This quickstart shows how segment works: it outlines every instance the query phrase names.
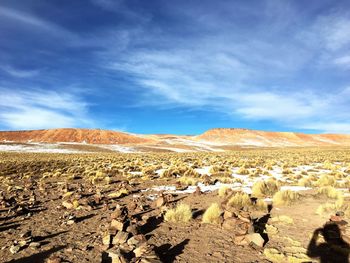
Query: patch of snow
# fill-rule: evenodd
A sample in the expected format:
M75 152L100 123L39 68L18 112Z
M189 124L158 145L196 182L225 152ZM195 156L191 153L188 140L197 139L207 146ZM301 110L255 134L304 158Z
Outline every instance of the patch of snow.
M289 185L291 186L281 186L281 190L285 190L296 191L303 191L313 189L309 187L297 186L293 186Z
M131 147L123 146L115 144L111 145L98 145L99 147L107 149L118 152L125 153L134 153L135 151L135 149Z
M33 143L29 145L31 146L25 145L16 144L6 145L0 145L0 151L19 152L23 152L42 153L82 153L82 151L80 151L65 149L57 148L57 145L53 144L47 144Z
M210 175L210 172L209 172L211 168L211 166L205 166L201 168L195 168L194 170L200 174L203 175L208 174L206 175Z
M242 139L240 142L236 143L238 145L249 146L249 145L262 147L267 146L269 145L264 142L256 140L248 139Z

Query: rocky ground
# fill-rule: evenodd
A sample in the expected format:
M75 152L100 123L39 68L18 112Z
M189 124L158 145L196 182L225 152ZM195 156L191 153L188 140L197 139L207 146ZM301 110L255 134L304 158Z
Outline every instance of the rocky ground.
M134 154L101 153L97 154L9 153L0 153L0 257L3 262L200 262L318 262L322 257L341 261L333 254L348 256L347 235L347 221L350 214L347 206L349 193L350 151L346 148L279 149L235 151L227 153L168 153ZM180 204L188 205L191 211L190 220L165 220L167 212ZM343 235L329 241L324 231L314 231L327 224L338 225ZM276 189L258 193L254 185L263 180L276 183ZM332 243L326 255L319 254L317 249L309 246L320 232L317 245ZM213 204L217 204L221 212L209 222L205 222L205 211ZM294 196L281 202L276 197L276 192L291 188ZM322 194L319 190L330 186L338 195ZM239 193L249 196L252 200L245 201L233 199ZM342 250L333 250L334 244Z

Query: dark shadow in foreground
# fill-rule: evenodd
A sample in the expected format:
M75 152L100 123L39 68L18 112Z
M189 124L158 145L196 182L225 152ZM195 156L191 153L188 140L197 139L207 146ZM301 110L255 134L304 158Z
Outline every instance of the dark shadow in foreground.
M349 263L348 257L349 259L350 248L349 244L343 240L341 232L339 226L335 223L327 223L323 228L319 228L315 230L308 246L307 255L312 258L319 258L321 263ZM325 242L318 244L317 241L321 234L324 238Z
M160 246L155 249L155 251L159 256L162 262L167 263L171 263L175 261L176 256L182 254L185 247L189 242L189 239L185 239L180 243L172 247L171 248L171 244L165 244Z
M27 257L15 260L12 260L6 263L34 263L32 262L38 263L42 263L46 262L46 260L51 254L56 252L65 248L67 246L57 246L59 247L55 247L46 251L41 252Z

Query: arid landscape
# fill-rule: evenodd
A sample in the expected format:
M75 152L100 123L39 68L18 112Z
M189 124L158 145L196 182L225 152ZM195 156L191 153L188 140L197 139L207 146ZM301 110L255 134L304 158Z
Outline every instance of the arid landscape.
M350 263L350 0L277 1L273 0L175 0L0 0L0 263Z
M150 135L136 135L96 130L61 129L57 130L22 132L0 132L2 151L0 160L1 190L0 211L0 255L3 262L245 262L348 262L350 236L347 223L350 216L350 150L347 146L348 135L313 135L263 132L240 129L215 129L198 136Z

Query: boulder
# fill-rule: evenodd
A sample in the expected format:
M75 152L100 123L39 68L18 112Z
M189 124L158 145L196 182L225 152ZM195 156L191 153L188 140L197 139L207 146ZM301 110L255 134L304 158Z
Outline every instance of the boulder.
M259 247L263 247L265 241L264 240L259 233L251 233L253 234L248 234L245 236L245 240L246 239L248 243L252 243Z
M113 245L122 244L126 243L128 239L129 235L129 233L123 231L119 231L113 238L112 243Z

